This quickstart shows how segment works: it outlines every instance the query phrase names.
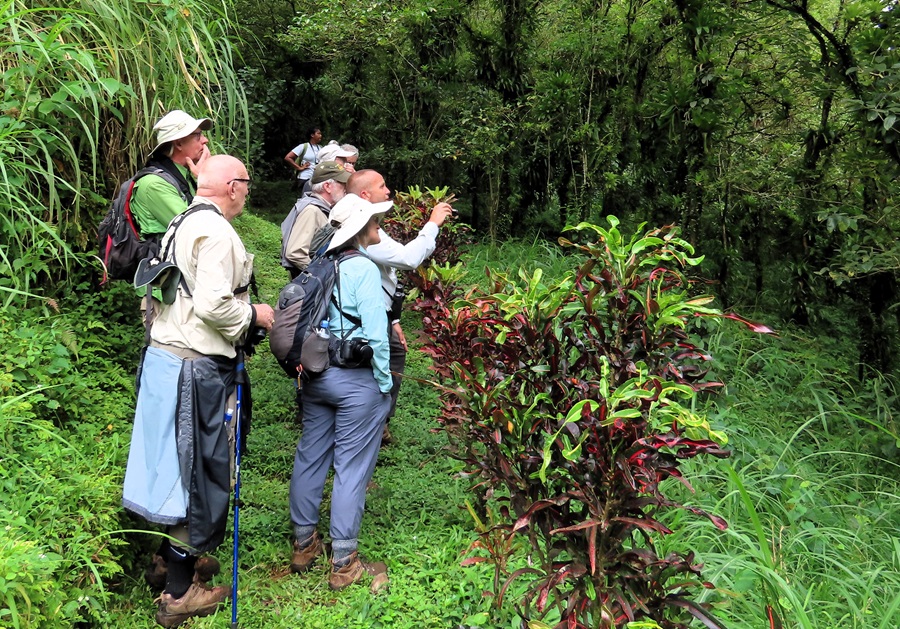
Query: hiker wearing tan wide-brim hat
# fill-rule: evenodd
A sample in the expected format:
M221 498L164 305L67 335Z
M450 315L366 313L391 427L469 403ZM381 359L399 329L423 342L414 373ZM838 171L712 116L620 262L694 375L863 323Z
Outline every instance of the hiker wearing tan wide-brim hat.
M148 173L135 180L130 203L130 207L142 239L159 241L173 218L185 211L195 195L196 187L195 179L199 173L200 167L209 156L208 141L203 132L211 128L214 122L208 118L195 118L181 110L172 110L161 118L153 127L155 134L154 147L140 173ZM160 290L154 290L155 306L159 306ZM145 297L140 308L146 313L149 305ZM153 317L151 309L150 322Z
M208 140L202 132L211 129L214 122L208 118L194 118L182 110L172 110L164 116L154 125L153 130L156 134L156 143L150 154L151 158L155 156L162 155L170 157L177 163L181 163L189 168L194 177L198 175L200 165L210 153L207 147Z
M184 211L194 196L196 188L195 180L202 165L210 154L204 132L212 127L213 121L208 118L195 118L181 110L173 110L162 117L153 127L155 134L154 146L145 165L166 171L178 183L177 188L160 176L149 175L140 179L135 185L130 207L143 237L157 237L164 233L172 218Z

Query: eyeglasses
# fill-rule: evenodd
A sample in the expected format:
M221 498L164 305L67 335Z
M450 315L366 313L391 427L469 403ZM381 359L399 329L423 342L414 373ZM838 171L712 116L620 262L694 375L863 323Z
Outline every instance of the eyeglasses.
M242 182L246 183L248 191L251 189L252 184L252 180L249 178L235 178L229 181L226 183L230 184L236 181Z

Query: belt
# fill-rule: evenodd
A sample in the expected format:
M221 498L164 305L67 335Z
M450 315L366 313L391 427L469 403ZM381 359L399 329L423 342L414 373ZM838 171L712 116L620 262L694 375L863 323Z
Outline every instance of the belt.
M205 357L205 355L190 349L175 346L151 340L150 346L156 348L162 349L183 359L193 359Z

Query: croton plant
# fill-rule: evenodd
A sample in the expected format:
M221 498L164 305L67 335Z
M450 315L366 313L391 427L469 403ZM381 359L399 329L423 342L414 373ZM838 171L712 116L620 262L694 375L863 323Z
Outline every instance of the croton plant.
M706 377L708 356L693 333L699 317L729 317L765 333L770 329L712 308L713 297L699 293L688 272L702 261L672 225L623 237L616 217L608 217L609 228L583 223L569 229L562 245L575 248L584 259L572 273L547 283L540 270L512 275L489 271L490 290L466 289L458 283L463 274L462 265L437 264L420 270L413 280L420 292L414 307L422 313L426 344L442 395L441 423L450 438L452 452L493 507L490 525L480 524L482 534L463 563L494 563L494 602L499 607L515 581L517 595L509 600L528 628L607 628L631 626L680 628L697 619L709 628L723 627L707 607L693 601L698 588L709 588L692 551L658 555L657 540L671 532L659 518L666 509L684 509L726 529L723 519L667 497L662 482L671 477L691 487L680 471L680 461L700 456L727 457L726 436L693 409L692 401L700 392L722 386ZM524 568L509 569L511 554L526 544L530 560Z

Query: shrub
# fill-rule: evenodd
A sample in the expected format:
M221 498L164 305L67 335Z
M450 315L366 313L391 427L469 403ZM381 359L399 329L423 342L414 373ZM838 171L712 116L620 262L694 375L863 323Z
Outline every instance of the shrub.
M121 477L133 410L133 380L141 333L134 290L124 285L104 292L79 294L73 308L65 307L70 297L61 297L61 302L47 301L51 312L0 307L0 343L7 349L8 367L0 376L0 524L4 539L0 544L0 627L71 627L84 620L101 621L108 595L105 584L122 574L121 537Z
M438 203L445 202L453 204L456 196L448 193L448 188L427 189L423 193L418 186L411 186L407 192L397 192L394 199L394 208L385 218L382 225L386 233L394 239L404 244L413 240L428 220L433 209ZM437 239L435 251L431 257L432 262L438 264L454 264L460 260L460 248L471 243L471 228L458 220L458 215L444 222Z
M425 348L442 380L442 423L451 440L451 448L488 497L493 496L501 505L492 516L497 520L472 547L489 555L468 558L467 563L490 561L496 565L494 591L498 608L513 581L529 579L524 593L515 609L533 627L607 627L642 621L668 628L685 627L689 615L700 619L709 627L721 626L691 596L697 588L706 587L692 552L657 556L654 539L670 532L657 518L666 509L679 508L710 519L720 529L727 526L723 519L669 499L660 488L664 479L675 478L690 486L679 470L680 461L703 455L725 457L725 435L692 409L697 392L721 385L705 379L708 356L689 332L699 316L720 316L708 295L696 295L685 270L700 263L689 243L680 239L672 226L623 237L613 216L607 229L584 223L573 229L597 238L589 244L561 243L578 249L585 258L580 266L559 280L545 285L540 269L531 275L520 269L517 279L490 272L491 292L472 289L463 299L453 281L464 273L460 265L435 267L420 274L422 297L416 307L423 312L423 325L431 340ZM508 572L513 536L525 536L530 552L530 565Z
M74 626L79 620L100 619L108 594L102 582L122 573L117 550L123 541L109 534L120 528L121 468L123 449L116 426L88 424L94 434L64 435L48 421L37 418L28 395L0 401L0 434L4 435L3 457L0 461L0 527L3 533L0 551L0 626L29 627ZM28 491L22 491L23 482L28 485Z

